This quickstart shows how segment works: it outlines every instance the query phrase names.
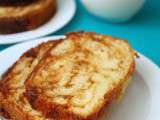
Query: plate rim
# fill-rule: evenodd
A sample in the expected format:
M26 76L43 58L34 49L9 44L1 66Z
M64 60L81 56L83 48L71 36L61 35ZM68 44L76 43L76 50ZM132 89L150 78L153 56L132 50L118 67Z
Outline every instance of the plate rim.
M76 12L77 6L75 1L73 0L68 0L66 3L66 7L68 3L71 7L69 8L71 9L70 12L66 13L67 20L66 18L65 21L61 22L60 21L60 25L58 25L52 29L46 30L48 29L42 29L42 30L40 29L41 27L34 30L21 32L20 33L10 34L6 35L0 34L0 45L5 45L10 44L19 43L32 40L40 38L48 35L54 33L62 28L70 22L74 16ZM64 0L58 0L59 4L60 5L62 6L63 1ZM57 14L57 19L58 17L61 14ZM62 11L62 7L61 6L61 10L60 8L59 11ZM54 16L51 18L54 19ZM31 35L30 37L27 36ZM33 35L34 33L34 36L31 36ZM50 22L49 20L48 22Z

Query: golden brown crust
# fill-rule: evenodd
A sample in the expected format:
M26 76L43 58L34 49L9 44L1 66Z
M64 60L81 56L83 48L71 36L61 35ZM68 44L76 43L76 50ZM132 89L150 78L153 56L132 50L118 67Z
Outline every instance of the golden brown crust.
M37 88L32 86L31 80L33 75L35 75L36 71L33 72L33 73L26 82L26 86L27 90L26 94L25 94L33 107L38 110L41 111L44 115L45 116L51 118L55 118L58 120L96 120L100 119L103 115L104 111L109 108L110 104L111 104L119 98L123 94L125 87L129 80L129 79L133 73L135 66L134 57L132 64L131 62L130 64L128 72L121 81L117 84L108 92L106 94L104 98L103 105L97 106L93 113L86 117L87 116L80 116L71 112L66 110L65 108L66 106L54 104L44 95L39 93ZM74 33L69 33L66 35L68 39L73 39L77 40L77 38L81 38L83 35L83 37L92 38L99 41L103 40L104 38L109 40L111 42L119 40L119 39L108 36L102 35L98 35L95 33L87 32L72 32ZM130 54L131 54L133 58L134 56L134 54L133 50L129 47L128 42L127 44L130 49ZM41 68L41 62L39 66L37 66L37 70Z
M15 8L15 14L13 10L13 12L12 14L6 13L8 15L2 15L0 18L0 33L6 34L10 33L23 32L21 31L31 30L36 28L48 21L53 15L56 11L56 6L57 8L56 1L57 0L38 0L38 2L36 1L38 3L32 3L25 6L19 6L20 12L19 10L18 14L16 9L18 9L17 6L16 6L12 8L14 11ZM41 4L41 7L37 9L34 8L34 6L29 8L28 7L28 6L32 6L32 4ZM19 11L20 13L22 8L23 11L29 11L22 14L18 15ZM4 7L6 10L5 6ZM2 7L1 9L3 9ZM8 9L10 9L9 7Z
M2 117L9 119L10 117L7 111L3 109L2 104L4 98L3 97L2 93L0 91L0 102L1 100L0 105L0 116L4 116Z
M37 117L38 118L35 118L36 116L33 117L30 113L23 110L24 105L22 105L18 103L16 103L16 101L14 97L10 91L11 87L14 82L12 79L15 75L16 77L16 73L14 73L14 70L19 63L26 59L30 59L30 63L36 59L36 58L41 59L41 56L42 58L44 53L45 55L45 51L49 50L56 42L52 41L48 41L50 42L40 44L40 45L34 48L32 48L23 54L17 62L13 64L14 65L10 68L8 70L2 77L2 80L0 82L0 87L1 85L0 92L0 109L5 112L3 112L2 116L7 117L6 114L7 116L6 112L11 118L11 119L18 120L41 120ZM40 49L42 51L43 49L43 52L40 53ZM18 87L17 90L19 89ZM19 82L21 82L20 80ZM17 84L19 84L18 82ZM22 95L23 97L23 94ZM22 101L23 103L23 100Z

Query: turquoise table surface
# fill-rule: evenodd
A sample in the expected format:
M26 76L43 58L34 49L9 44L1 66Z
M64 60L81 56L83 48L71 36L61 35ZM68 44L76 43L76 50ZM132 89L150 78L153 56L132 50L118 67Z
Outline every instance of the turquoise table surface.
M80 2L77 0L77 11L75 15L75 16L70 23L60 30L55 33L50 35L60 35L65 33L65 32L81 30L92 31L99 33L111 35L122 38L127 39L134 49L148 57L153 61L159 66L160 66L160 0L147 0L147 1L142 10L129 22L128 22L121 24L113 24L106 21L93 16L87 12ZM12 45L0 45L0 51Z

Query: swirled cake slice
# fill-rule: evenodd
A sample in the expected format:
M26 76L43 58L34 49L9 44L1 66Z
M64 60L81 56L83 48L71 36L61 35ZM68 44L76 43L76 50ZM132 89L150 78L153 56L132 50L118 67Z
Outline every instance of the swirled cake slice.
M126 41L118 39L103 35L99 35L94 33L80 32L67 34L67 38L62 41L55 47L50 50L47 55L46 58L41 61L34 72L33 72L25 83L26 87L26 95L28 99L34 108L40 111L47 117L57 120L98 120L103 115L103 111L108 108L109 104L110 104L119 98L124 91L127 85L128 81L132 74L134 69L135 64L134 59L134 52Z
M48 43L43 43L36 47L29 50L21 56L19 60L4 74L1 81L0 82L0 105L2 113L7 113L9 116L11 120L47 120L41 113L33 109L27 100L23 93L24 93L25 89L24 83L27 78L42 58L44 55L56 42L46 42ZM4 118L7 115L3 114L1 115L5 115Z

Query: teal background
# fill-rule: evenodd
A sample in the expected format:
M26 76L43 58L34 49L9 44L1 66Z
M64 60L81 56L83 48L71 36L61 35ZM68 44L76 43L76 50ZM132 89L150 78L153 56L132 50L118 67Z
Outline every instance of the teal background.
M134 49L138 51L148 57L152 60L159 66L160 66L160 0L147 0L146 3L140 12L130 21L125 23L119 24L113 24L99 18L95 17L87 12L84 7L80 4L79 0L77 0L77 10L75 16L70 23L60 30L55 33L50 35L60 35L65 33L65 32L81 30L92 31L99 33L111 35L122 38L127 39ZM2 50L12 45L0 45L0 50Z

